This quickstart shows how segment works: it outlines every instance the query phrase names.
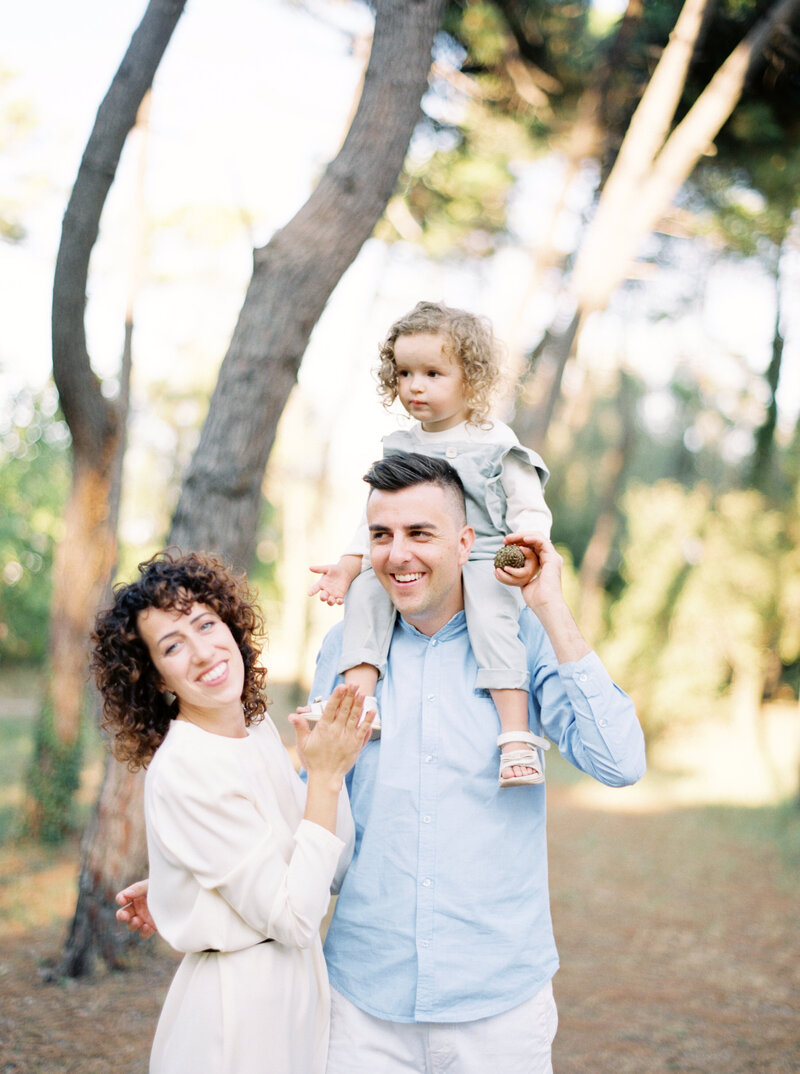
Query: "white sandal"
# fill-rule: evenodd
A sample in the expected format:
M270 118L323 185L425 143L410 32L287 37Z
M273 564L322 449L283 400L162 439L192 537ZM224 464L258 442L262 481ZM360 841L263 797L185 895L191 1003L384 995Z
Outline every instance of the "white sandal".
M539 750L549 750L550 744L547 740L528 731L501 733L497 739L498 748L509 742L524 742L529 744L529 748L501 752L498 779L498 787L504 787L540 784L544 782L544 762ZM503 770L515 766L534 768L533 772L526 775L503 777Z
M364 699L363 712L364 715L370 711L375 711L370 737L370 741L374 741L380 738L381 734L381 725L377 701L375 697L369 696ZM323 709L326 702L320 696L316 696L313 700L310 706L310 711L305 714L308 721L313 725L322 715Z

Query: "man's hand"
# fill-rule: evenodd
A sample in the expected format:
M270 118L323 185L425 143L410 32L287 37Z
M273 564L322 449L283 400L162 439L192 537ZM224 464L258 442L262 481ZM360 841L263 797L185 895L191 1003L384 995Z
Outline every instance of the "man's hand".
M361 556L345 555L336 564L314 565L309 568L312 572L322 575L309 590L309 597L319 593L321 601L331 606L342 605L346 594L353 579L360 573L361 565Z
M147 902L147 896L149 881L145 879L132 884L116 894L115 899L120 908L116 912L116 919L125 924L130 932L139 932L143 939L151 937L158 931L150 914Z
M530 535L526 537L518 532L504 538L504 546L512 545L522 553L526 562L520 567L507 566L502 568L495 568L495 577L504 584L523 588L536 577L540 570L540 563L538 555L531 543L538 535Z
M561 578L563 560L550 540L539 534L512 533L505 538L505 544L515 544L521 548L526 559L525 565L519 568L495 569L497 579L506 584L519 586L526 604L536 615L545 628L560 664L578 660L592 651L581 634L563 597Z

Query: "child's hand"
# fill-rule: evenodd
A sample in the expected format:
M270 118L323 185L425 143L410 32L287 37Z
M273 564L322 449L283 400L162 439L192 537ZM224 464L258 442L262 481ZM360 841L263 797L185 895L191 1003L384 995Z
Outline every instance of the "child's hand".
M511 586L517 586L524 589L538 574L540 570L540 562L535 545L539 535L524 535L520 533L513 533L504 538L504 545L514 544L522 552L525 558L525 562L523 566L517 568L509 566L495 569L495 577L504 584Z
M349 588L351 581L350 575L338 564L333 564L312 566L308 569L322 576L309 590L309 597L319 593L321 601L331 606L343 604L345 596Z

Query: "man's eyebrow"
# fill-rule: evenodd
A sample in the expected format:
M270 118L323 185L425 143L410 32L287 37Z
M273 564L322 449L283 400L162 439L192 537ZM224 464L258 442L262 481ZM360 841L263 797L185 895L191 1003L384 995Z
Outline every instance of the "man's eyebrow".
M399 528L405 531L426 530L434 530L438 529L435 523L428 521L420 521L418 522L410 523ZM380 523L373 523L368 526L370 532L380 532L392 528L387 525Z

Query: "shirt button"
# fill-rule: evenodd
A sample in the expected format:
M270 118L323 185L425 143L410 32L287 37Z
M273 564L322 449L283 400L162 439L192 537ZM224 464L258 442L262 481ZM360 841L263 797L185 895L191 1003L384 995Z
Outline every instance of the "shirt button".
M434 639L431 642L431 646L434 647L437 645L437 641L438 640Z
M587 675L583 672L579 677L579 681L582 682L586 682L587 680Z
M427 824L431 822L431 817L430 815L426 815L422 817L423 822Z
M607 725L607 721L606 719L602 719L598 721L599 726L602 727L606 727Z
M426 948L430 946L430 941L426 940L422 940L420 944L421 947Z
M433 702L435 699L435 695L431 694L430 694L428 695L427 696L427 700Z
M426 887L430 887L432 882L429 878L425 878L422 882L422 886Z
M445 453L447 458L456 458L458 455L458 450L454 447L447 447Z
M432 755L427 755L424 759L426 764L427 763L432 763L434 759Z

